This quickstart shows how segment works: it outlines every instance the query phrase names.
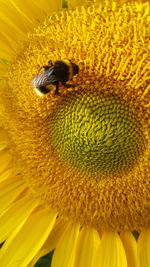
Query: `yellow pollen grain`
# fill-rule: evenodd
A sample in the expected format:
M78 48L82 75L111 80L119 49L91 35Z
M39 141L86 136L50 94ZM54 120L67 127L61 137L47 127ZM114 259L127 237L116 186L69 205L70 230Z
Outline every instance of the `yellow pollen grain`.
M11 137L11 141L14 145L14 163L17 157L18 166L20 163L20 172L24 173L31 192L47 206L57 209L59 214L85 225L89 225L97 228L121 230L126 229L138 229L150 223L149 205L150 201L149 193L150 171L149 159L150 155L150 122L149 118L150 94L149 86L150 68L150 51L149 34L150 30L149 3L126 3L105 1L104 3L90 3L86 6L72 10L66 10L46 18L32 34L28 35L25 42L20 45L20 51L10 66L8 74L8 82L1 95L5 111L2 120ZM120 171L109 176L100 172L95 176L89 172L77 170L69 161L64 161L51 141L50 134L54 129L49 122L58 108L60 113L61 104L67 97L75 92L79 95L90 90L100 94L117 96L128 105L130 111L136 118L143 142L140 141L139 148L141 152L135 164L131 165L129 170L125 172ZM80 72L70 82L75 86L69 90L60 85L60 96L54 97L54 86L50 93L43 97L39 98L30 86L30 82L39 72L40 67L47 64L49 60L54 61L67 58L79 65ZM112 129L103 123L102 134L110 133ZM76 106L79 116L81 111L80 106ZM88 119L87 111L85 108L85 115ZM89 123L89 136L91 129ZM93 97L93 106L95 100Z

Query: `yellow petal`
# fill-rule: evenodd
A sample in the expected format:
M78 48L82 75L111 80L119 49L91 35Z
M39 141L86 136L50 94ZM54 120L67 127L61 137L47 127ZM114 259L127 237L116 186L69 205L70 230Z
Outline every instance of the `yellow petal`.
M66 230L60 239L60 241L59 241L55 251L54 254L52 261L52 267L63 267L61 266L68 267L72 267L74 262L75 252L76 247L77 243L77 239L79 234L79 225L75 224L71 225L72 224L69 224Z
M9 169L7 170L1 174L0 175L0 183L10 178L12 174L13 170L11 169ZM1 188L1 184L0 186Z
M127 267L127 262L124 248L119 236L116 232L105 232L102 237L102 239L98 248L95 258L93 267Z
M40 20L45 16L45 12L43 12L42 7L40 9L35 3L35 1L31 0L33 1L28 0L24 1L14 0L10 0L10 7L12 6L17 10L18 14L18 16L23 15L21 23L23 23L27 22L30 28L31 25L33 25L33 28L39 19ZM45 0L43 2L43 7L45 3Z
M127 232L122 232L120 236L125 249L127 259L128 267L139 267L139 262L137 252L137 243L132 233L125 231Z
M6 240L12 231L16 228L19 230L22 225L27 219L33 210L34 208L38 206L38 204L37 200L35 200L29 195L26 196L22 198L24 199L19 200L12 204L12 205L0 218L0 243L1 243Z
M4 1L6 6L7 5L8 6L8 10L12 8L14 8L14 12L16 13L16 21L21 21L20 25L19 26L17 22L16 25L20 28L25 31L32 30L35 25L36 25L38 21L43 20L47 13L48 14L52 14L52 12L57 11L61 9L61 0L55 0L57 1L49 0L37 0L39 1L34 0L30 1L30 0L23 1L15 0L10 0L6 2ZM15 20L15 18L11 16L12 21L14 22ZM9 12L7 11L3 13L5 14ZM20 20L18 19L21 18Z
M24 32L28 29L26 25L25 25L23 21L22 23L22 19L19 12L17 12L17 11L10 2L10 0L6 1L1 0L3 1L0 2L0 16L1 20L5 21L8 25L8 26L12 26L13 25L16 30L20 32L21 35L22 33L23 30ZM1 30L3 30L2 28L1 26ZM20 22L21 20L21 23L18 22Z
M0 214L5 211L14 200L24 191L25 187L25 186L23 182L21 178L20 180L19 177L14 177L16 178L11 177L11 178L6 180L1 183L0 184Z
M25 0L27 1L12 0L4 1L6 0L1 0L1 13L5 16L4 20L11 26L11 22L16 28L18 32L19 31L26 33L29 30L33 29L38 20L42 19L45 15L45 14L42 9L43 9L43 7L39 8L33 1ZM44 7L45 0L43 1L43 5Z
M9 42L11 47L16 47L17 45L17 41L21 39L23 39L25 38L25 34L24 32L20 30L18 25L14 25L16 24L10 19L12 18L7 17L6 14L2 13L1 9L0 12L0 27L1 35L2 33L5 37L7 41L8 42Z
M1 31L0 40L1 49L0 52L0 59L5 59L9 61L13 56L15 48L14 50L14 47L11 46L14 44L9 43L9 40L7 40L6 36L3 35ZM0 64L2 64L1 61ZM15 46L16 48L16 45Z
M34 5L36 5L40 8L46 13L48 14L52 14L55 11L59 11L61 9L62 5L62 0L43 0L45 1L41 0L33 0Z
M7 149L6 149L0 152L0 174L4 171L10 162L12 158L12 157L9 150Z
M69 0L67 1L69 6L69 7L73 8L72 7L80 6L87 2L88 1L82 0Z
M138 242L138 254L140 262L140 267L150 267L150 228L146 228L145 230L144 228L140 234Z
M84 227L81 231L78 238L76 255L74 267L91 267L93 262L93 259L95 255L95 253L99 244L100 240L98 232L94 229L89 227Z
M0 128L0 151L4 150L7 146L8 148L8 137L6 131L2 128ZM4 65L6 65L5 63Z
M1 62L0 63L0 79L4 76L7 70L7 65ZM3 57L4 56L5 58L6 53L5 53L2 55L1 51L0 53L1 59ZM0 82L1 82L1 81L0 80Z
M55 224L50 234L42 247L30 264L29 263L28 267L34 266L37 261L39 261L37 260L51 251L55 248L60 238L65 230L66 226L66 222L60 219L57 219Z
M26 33L32 31L33 29L39 21L43 20L46 15L47 14L51 14L52 12L60 10L61 8L62 1L60 0L55 1L43 0L35 1L37 0L31 0L33 1L28 0L24 1L16 0L1 0L0 3L0 30L1 34L0 39L1 45L0 58L5 58L3 59L11 60L13 53L11 54L10 47L14 50L16 51L18 46L18 41L22 40L20 39L25 39L26 35ZM5 43L4 41L5 38Z
M44 209L33 214L29 217L21 229L16 236L16 232L14 231L10 237L4 244L2 248L0 253L0 257L1 267L11 266L16 267L25 267L37 253L45 241L55 222L55 221L57 214L54 212L50 212L50 210L46 210Z

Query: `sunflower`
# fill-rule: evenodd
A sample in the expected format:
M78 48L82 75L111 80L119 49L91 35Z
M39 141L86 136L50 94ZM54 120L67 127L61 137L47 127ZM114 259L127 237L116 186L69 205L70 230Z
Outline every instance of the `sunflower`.
M52 261L52 267L150 267L150 166L149 162L150 154L150 53L150 5L148 1L72 1L68 1L68 8L62 9L62 1L42 0L23 1L15 0L0 0L0 28L1 32L0 71L1 78L0 115L1 119L0 132L0 239L1 246L0 255L0 267L34 266L40 257L55 249ZM55 95L55 87L51 86L51 91L40 98L30 86L31 80L39 73L39 69L50 60L55 61L64 59L70 59L79 66L79 72L70 82L73 86L69 89L60 84L59 95ZM139 232L138 242L134 237L133 231Z

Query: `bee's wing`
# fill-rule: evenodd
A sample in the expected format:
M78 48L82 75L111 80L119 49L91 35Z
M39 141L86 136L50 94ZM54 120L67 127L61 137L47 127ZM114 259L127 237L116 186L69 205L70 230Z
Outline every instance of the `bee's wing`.
M57 82L58 80L56 76L53 72L54 72L54 68L52 65L51 69L46 71L47 72L46 76L47 74L47 84L49 84Z
M46 79L45 74L44 76L42 71L41 73L37 75L31 80L30 85L33 89L34 88L41 86L44 86Z
M48 85L49 84L53 83L57 81L55 75L53 75L54 67L53 69L53 65L50 69L46 70L43 71L34 77L31 81L30 85L32 88L36 88Z

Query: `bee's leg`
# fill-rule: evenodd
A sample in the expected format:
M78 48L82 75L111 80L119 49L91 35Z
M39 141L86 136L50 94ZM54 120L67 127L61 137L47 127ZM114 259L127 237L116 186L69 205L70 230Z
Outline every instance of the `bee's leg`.
M41 93L46 94L50 92L50 89L47 88L43 86L39 86L41 87L38 87L38 89Z
M62 85L67 88L74 88L75 86L76 85L70 84L66 84L66 82L62 82Z
M48 63L49 66L53 66L52 60L49 60Z
M48 70L52 65L53 67L53 64L51 60L49 60L48 63L48 65L43 65L45 66L40 67L40 71L43 67L44 70Z
M56 85L55 93L53 94L58 95L59 95L59 82L58 82L54 85Z

